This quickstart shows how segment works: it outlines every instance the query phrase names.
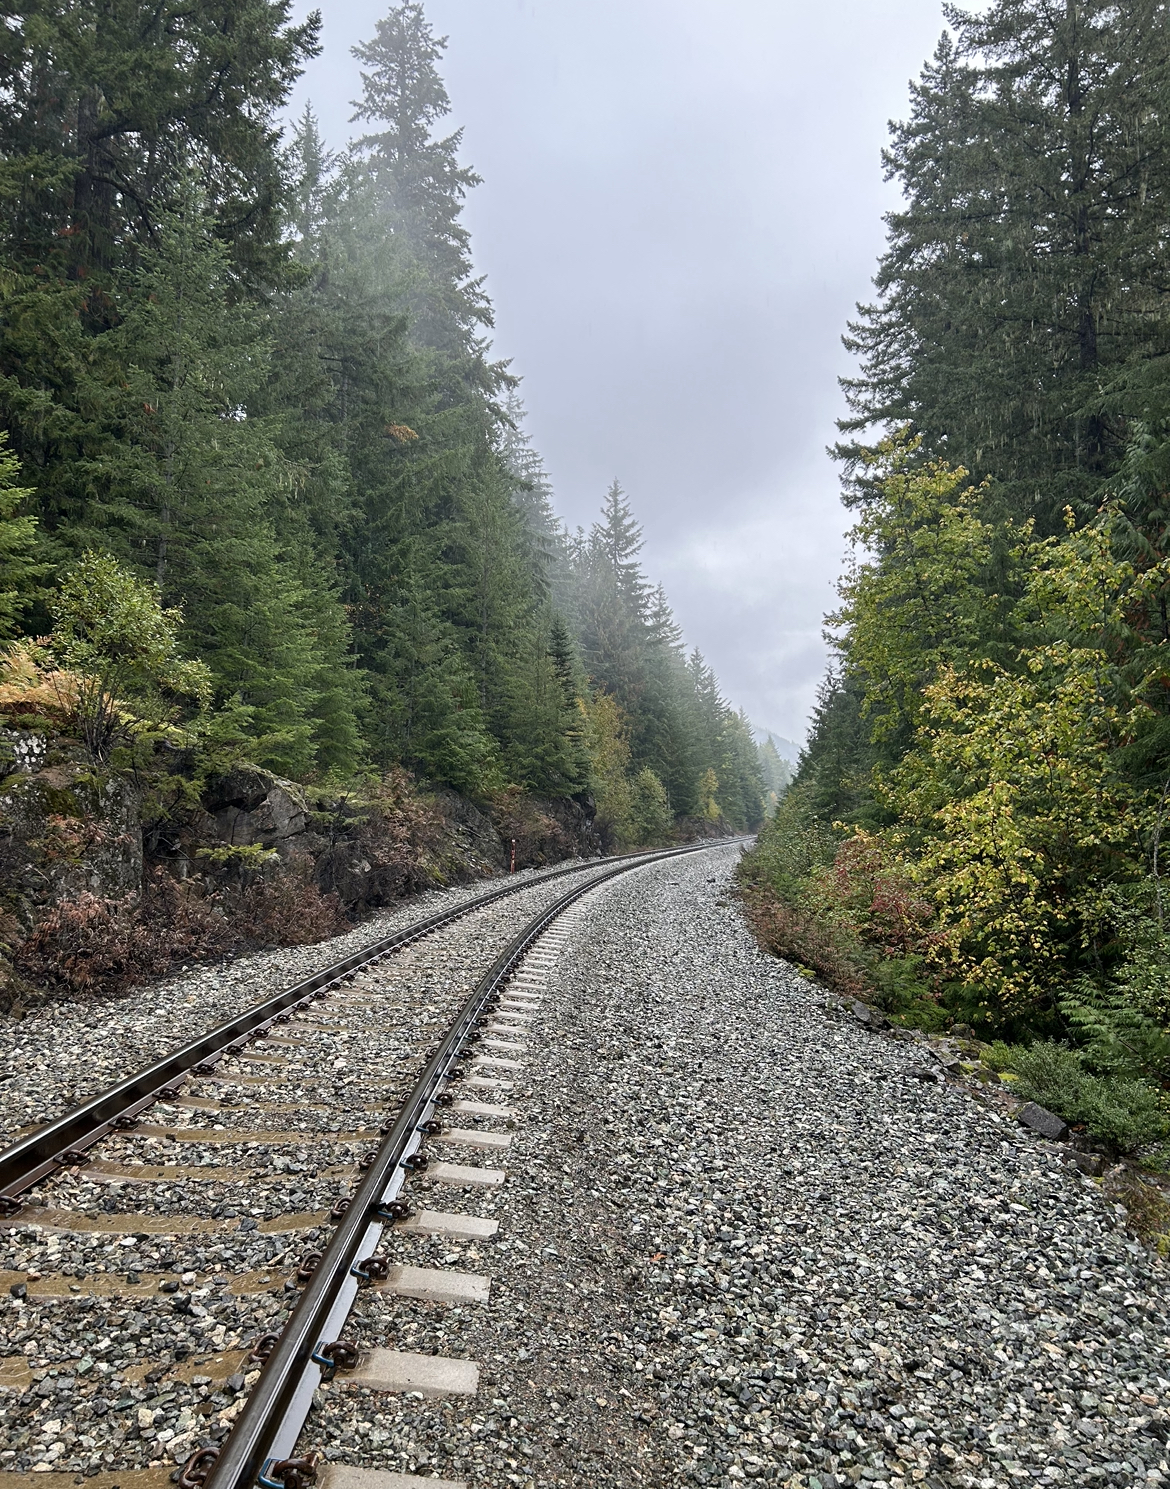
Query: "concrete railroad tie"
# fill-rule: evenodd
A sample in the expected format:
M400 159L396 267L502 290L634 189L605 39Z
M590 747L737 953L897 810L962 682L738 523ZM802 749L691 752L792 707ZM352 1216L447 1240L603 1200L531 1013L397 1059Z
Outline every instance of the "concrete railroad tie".
M511 1090L511 1083L497 1076L524 1069L527 1045L521 1041L548 988L545 975L552 967L559 952L545 949L530 955L503 991L492 1021L462 1083L464 1088ZM479 1366L473 1361L380 1348L371 1349L345 1378L352 1384L387 1393L418 1392L427 1397L472 1396L478 1390ZM465 1306L488 1302L492 1278L475 1274L397 1264L376 1290L425 1302ZM319 1489L465 1489L465 1483L331 1463L324 1469ZM499 1228L495 1219L425 1209L394 1227L399 1233L477 1241L490 1239ZM438 1161L427 1166L427 1179L456 1187L498 1188L507 1178L503 1169ZM452 1127L436 1139L445 1144L503 1153L511 1144L513 1134ZM452 1114L512 1120L511 1108L461 1096L449 1107ZM564 932L542 938L542 947L564 943Z

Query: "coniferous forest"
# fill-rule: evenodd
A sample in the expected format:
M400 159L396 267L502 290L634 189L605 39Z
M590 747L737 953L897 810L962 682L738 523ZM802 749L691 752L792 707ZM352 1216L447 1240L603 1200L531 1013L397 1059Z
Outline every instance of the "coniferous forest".
M133 0L63 7L34 0L9 16L0 50L0 423L6 436L0 480L0 699L11 740L47 719L84 740L90 772L129 774L147 795L148 836L161 843L206 781L245 761L292 781L372 799L385 781L450 788L486 809L525 797L585 803L607 847L656 843L699 830L751 829L761 820L765 781L748 721L728 704L700 652L686 649L664 593L644 575L632 502L614 482L590 531L570 534L555 515L549 481L525 434L517 379L491 352L493 312L460 211L479 178L462 162L441 73L443 47L419 3L396 3L355 55L356 137L326 142L309 107L291 129L279 122L294 81L319 48L319 16L294 25L287 0L212 0L144 6Z
M1170 938L1166 840L1170 802L1170 338L1166 227L1170 188L1170 13L1155 0L998 0L978 15L947 6L948 33L913 87L907 120L894 126L884 166L901 190L870 303L861 307L845 343L857 357L839 449L856 547L832 624L836 652L795 782L746 873L759 924L772 944L846 989L875 999L896 1019L930 1029L967 1024L992 1044L991 1064L1029 1094L1121 1152L1166 1140L1170 1064Z

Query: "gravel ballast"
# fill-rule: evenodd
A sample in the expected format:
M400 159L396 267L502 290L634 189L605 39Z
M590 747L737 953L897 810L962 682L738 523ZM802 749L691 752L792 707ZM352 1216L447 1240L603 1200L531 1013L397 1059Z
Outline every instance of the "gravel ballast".
M11 1142L23 1128L53 1119L133 1069L146 1066L198 1033L238 1014L284 988L410 924L450 906L467 902L498 886L490 882L425 893L372 916L343 935L313 945L277 948L220 964L193 965L164 980L131 990L122 997L63 1001L36 1008L20 1020L0 1018L0 1144ZM536 882L566 865L524 872L515 876L515 883Z
M515 1136L507 1153L471 1159L507 1169L507 1182L493 1190L414 1183L416 1203L499 1219L496 1238L470 1244L396 1234L383 1246L391 1261L492 1275L488 1304L438 1305L366 1291L346 1332L364 1345L471 1358L482 1372L476 1397L383 1396L339 1381L323 1388L301 1441L332 1460L466 1482L475 1489L738 1484L751 1479L807 1489L924 1484L934 1489L1003 1489L1024 1484L1130 1486L1168 1482L1170 1373L1165 1264L1132 1241L1100 1188L1008 1116L955 1085L921 1081L917 1048L863 1028L793 970L758 950L728 892L737 848L640 869L583 900L529 1036L528 1064L506 1099L515 1117L481 1124Z
M357 1160L378 1144L378 1127L393 1113L473 985L523 923L566 891L573 880L537 880L518 893L474 912L360 973L353 982L280 1025L241 1057L225 1056L213 1075L191 1080L180 1099L152 1107L139 1128L103 1139L87 1166L62 1170L29 1192L23 1212L0 1226L0 1468L85 1474L172 1468L201 1442L223 1438L256 1375L248 1354L258 1338L280 1327L295 1296L297 1262L329 1240L326 1211L358 1181ZM245 1004L258 996L256 970L278 974L263 960L260 968L236 969L232 995ZM320 966L343 954L348 937L314 948ZM300 958L284 975L307 970Z

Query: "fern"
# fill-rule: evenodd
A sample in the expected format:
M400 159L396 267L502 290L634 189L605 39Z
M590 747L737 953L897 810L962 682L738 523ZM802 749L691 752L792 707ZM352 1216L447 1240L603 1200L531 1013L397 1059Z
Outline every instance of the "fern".
M1151 1077L1162 1082L1170 1078L1170 1032L1144 1010L1129 979L1104 990L1087 978L1080 978L1075 986L1075 992L1059 1000L1061 1010L1083 1048L1084 1059L1090 1068L1105 1074L1129 1078Z

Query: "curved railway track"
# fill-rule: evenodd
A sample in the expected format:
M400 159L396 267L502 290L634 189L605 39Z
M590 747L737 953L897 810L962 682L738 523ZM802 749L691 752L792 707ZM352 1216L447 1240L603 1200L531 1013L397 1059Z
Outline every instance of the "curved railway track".
M244 1054L249 1042L269 1038L275 1025L286 1021L293 1011L326 997L384 959L474 913L507 898L566 876L597 872L597 863L577 864L519 884L509 884L425 917L296 983L173 1050L161 1060L134 1073L56 1119L37 1127L0 1152L0 1217L17 1215L21 1206L20 1196L46 1177L85 1160L89 1149L116 1130L124 1130L154 1103L181 1096L184 1084L193 1077L211 1075L221 1058ZM615 862L628 866L660 855L628 855Z
M410 1180L481 1196L504 1180L490 1158L506 1150L515 1118L508 1101L524 1067L524 1032L541 998L544 970L556 956L564 919L589 891L643 864L718 845L704 845L564 870L524 886L531 894L568 875L575 879L515 933L454 1013L434 1002L436 935L495 907L520 887L508 886L416 923L250 1009L0 1152L0 1197L11 1226L36 1226L37 1234L104 1235L104 1247L70 1252L84 1258L64 1296L78 1308L83 1290L122 1307L128 1294L147 1304L147 1273L181 1321L166 1320L150 1343L164 1354L156 1368L104 1366L129 1394L106 1409L132 1408L156 1480L162 1483L186 1437L194 1451L177 1473L184 1489L306 1489L320 1466L312 1447L298 1442L318 1385L339 1373L378 1392L441 1394L474 1389L473 1364L386 1350L360 1351L346 1339L345 1322L362 1288L465 1305L486 1297L490 1279L474 1274L389 1265L377 1250L386 1227L473 1244L489 1239L496 1223L475 1214L416 1207ZM417 965L421 997L402 1027L381 993L390 956L399 981ZM117 1453L92 1454L82 1471L51 1443L37 1470L74 1465L68 1481L101 1472L100 1489L127 1488L128 1474L101 1470ZM391 1489L438 1481L383 1474L376 1486L332 1467L333 1489ZM151 1408L159 1381L178 1376L184 1405L172 1431L166 1407ZM169 1342L166 1331L219 1315L237 1324L196 1335L196 1345ZM19 1301L41 1282L34 1270L8 1287ZM29 1374L22 1400L62 1378ZM10 1447L0 1458L10 1469L34 1466ZM115 1247L135 1247L122 1283ZM428 1058L418 1043L450 1020ZM489 1162L432 1160L435 1147L457 1158ZM85 1344L81 1367L101 1368ZM159 1102L161 1124L141 1120ZM289 1198L307 1208L289 1214Z

